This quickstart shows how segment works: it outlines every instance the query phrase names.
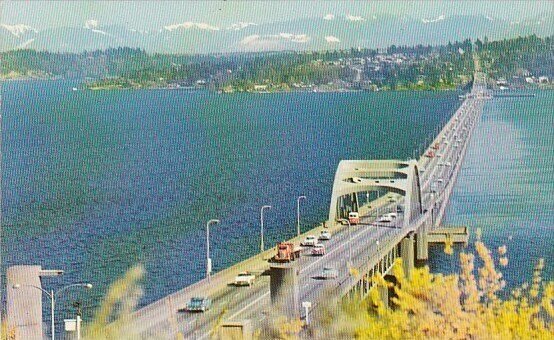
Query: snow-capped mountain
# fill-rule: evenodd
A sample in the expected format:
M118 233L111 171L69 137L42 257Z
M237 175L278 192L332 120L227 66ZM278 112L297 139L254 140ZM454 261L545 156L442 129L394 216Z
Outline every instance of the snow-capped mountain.
M3 50L18 48L24 48L32 43L38 34L38 30L28 25L20 24L14 25L0 24L0 50L5 51Z
M551 15L524 21L512 22L484 15L442 16L417 19L405 16L375 15L365 16L352 13L344 14L330 13L322 17L311 18L262 24L238 21L227 25L212 23L186 21L169 23L155 30L149 31L114 25L108 26L102 25L93 19L87 21L80 27L67 27L39 30L24 24L12 25L0 24L0 51L15 49L28 48L60 52L80 52L86 50L104 49L110 47L140 47L149 52L172 53L201 53L280 50L306 50L339 49L355 47L365 47L374 48L392 45L441 44L457 40L481 38L498 39L531 34L545 36L554 34L554 21Z

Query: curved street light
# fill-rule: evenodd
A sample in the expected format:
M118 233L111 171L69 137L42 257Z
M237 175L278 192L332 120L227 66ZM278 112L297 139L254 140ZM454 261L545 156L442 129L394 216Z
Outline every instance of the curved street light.
M300 236L300 200L302 199L306 199L306 196L302 195L297 198L297 236Z
M220 220L216 219L211 219L207 222L206 227L206 254L207 258L206 267L206 275L209 282L211 280L212 262L210 256L210 250L209 235L210 237L209 229L210 225L215 223L216 224L220 223Z
M34 285L26 284L17 284L17 283L12 286L13 289L18 289L22 287L31 287L39 290L46 294L50 298L51 302L51 339L54 340L55 338L55 300L57 295L66 290L73 287L83 287L87 289L92 289L93 285L89 283L78 283L67 285L56 291L52 290L48 291L40 287Z

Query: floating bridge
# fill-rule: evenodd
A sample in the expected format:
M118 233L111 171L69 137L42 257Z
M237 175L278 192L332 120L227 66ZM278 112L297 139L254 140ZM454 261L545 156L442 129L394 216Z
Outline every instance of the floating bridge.
M271 264L268 260L274 255L274 248L263 252L191 285L134 312L124 324L112 324L105 330L109 333L126 335L131 338L175 339L180 336L189 339L205 339L213 336L212 327L217 320L224 320L218 332L224 332L223 337L235 336L248 339L253 329L267 323L279 307L281 313L291 318L306 318L317 312L317 307L332 292L338 296L348 295L363 298L374 287L370 278L375 274L387 275L398 257L402 257L405 274L409 275L416 260L426 260L428 256L428 242L448 239L450 231L439 227L463 160L472 132L480 117L484 103L487 98L484 74L476 72L471 93L467 95L459 108L419 159L403 160L344 160L339 163L332 188L328 219L323 225L291 240L297 245L308 234L315 235L325 228L334 235L325 245L328 253L321 257L310 256L307 248L300 260L284 265ZM190 298L196 296L209 296L213 303L211 310L198 314L182 312ZM238 273L246 270L258 274L256 284L251 287L235 287L230 284ZM362 223L350 226L341 222L352 210L360 213ZM327 266L336 269L339 277L332 280L322 280L318 277ZM398 215L393 224L380 224L376 221L384 212L393 212ZM456 241L467 241L467 230L458 227L452 234ZM382 298L387 299L387 290L380 289ZM277 305L277 300L286 304Z

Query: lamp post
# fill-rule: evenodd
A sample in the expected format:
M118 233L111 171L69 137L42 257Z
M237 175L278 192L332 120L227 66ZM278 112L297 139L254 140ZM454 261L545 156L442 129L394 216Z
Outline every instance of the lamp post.
M380 192L379 190L375 191L377 192L377 207L376 212L377 216L380 214L381 210L381 208L379 204L380 204L379 199L380 201Z
M40 287L32 285L26 284L14 284L12 289L18 289L22 287L31 287L40 290L44 293L50 298L51 302L51 339L54 340L55 338L55 300L57 295L66 290L73 287L83 287L90 290L93 286L89 283L75 283L77 284L72 284L65 286L60 289L56 291L52 290L48 291Z
M76 325L77 340L81 340L81 320L82 322L81 315L81 303L77 301L72 305L77 309L77 313L75 321Z
M297 198L297 236L301 235L300 234L300 200L302 199L306 199L306 196L302 195Z
M306 325L308 325L310 324L309 317L309 310L312 306L312 303L309 301L303 301L302 303L302 307L304 307L305 311L305 319Z
M435 191L433 190L430 191L431 197L431 201L432 205L431 210L432 224L434 227L435 222L434 222L435 204Z
M346 222L348 225L348 239L349 237L348 246L348 265L351 266L352 264L352 260L351 262L352 257L351 240L352 242L351 233L351 225L348 219L340 219L339 222Z
M263 252L264 250L264 214L263 216L264 209L270 209L273 207L269 205L265 205L261 207L260 215L261 227L261 232L260 247L260 251Z
M392 204L392 203L396 203L395 204L392 209L393 209L393 213L394 213L396 217L398 213L398 201L394 199L390 198L388 202ZM397 228L398 226L398 220L395 216L394 221L394 227Z
M209 232L209 228L211 224L215 223L219 223L221 222L217 219L212 219L207 222L206 227L206 254L207 258L206 269L206 275L209 281L211 280L212 262L210 256L209 236L210 236Z

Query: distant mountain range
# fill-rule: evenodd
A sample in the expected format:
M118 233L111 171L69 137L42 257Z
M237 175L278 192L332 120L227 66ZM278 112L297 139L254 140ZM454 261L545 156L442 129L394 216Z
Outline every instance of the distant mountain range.
M171 24L154 31L142 31L114 25L102 26L94 20L89 20L81 27L64 27L39 30L24 24L12 25L0 24L0 51L27 48L57 52L78 52L117 47L139 47L149 52L194 54L201 53L295 50L315 50L342 49L354 47L378 48L392 45L443 44L452 41L487 37L491 40L536 34L540 36L549 36L554 34L554 18L550 14L531 20L512 22L480 15L466 16L441 16L434 18L416 19L404 16L374 16L366 18L357 16L336 16L329 14L324 17L260 24L245 22L239 22L225 27L221 27L207 23L189 22Z

